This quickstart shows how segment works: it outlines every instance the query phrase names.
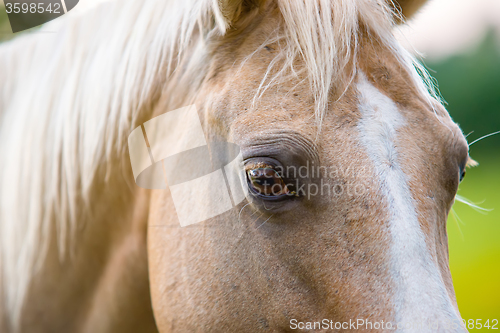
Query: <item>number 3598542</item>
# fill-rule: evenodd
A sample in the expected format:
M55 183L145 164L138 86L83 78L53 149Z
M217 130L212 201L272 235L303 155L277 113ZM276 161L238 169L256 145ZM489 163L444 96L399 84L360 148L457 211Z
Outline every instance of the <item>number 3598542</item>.
M17 14L18 13L36 13L40 14L44 13L61 14L61 5L58 3L46 3L48 4L42 3L5 3L5 9L8 14L13 13Z

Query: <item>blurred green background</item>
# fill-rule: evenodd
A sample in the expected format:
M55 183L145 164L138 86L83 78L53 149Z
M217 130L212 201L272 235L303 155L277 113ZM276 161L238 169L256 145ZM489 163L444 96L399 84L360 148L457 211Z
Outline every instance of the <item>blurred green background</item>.
M456 203L448 221L450 263L456 294L463 319L482 319L483 323L488 319L500 319L500 135L485 139L470 147L470 154L480 165L467 171L467 175L460 187L458 194L492 211L486 212L479 212L460 202ZM500 130L500 38L493 28L485 35L482 42L474 48L439 61L425 63L438 82L441 94L448 103L447 107L452 117L461 127L470 142L484 135ZM5 11L1 8L0 13L0 40L12 38Z

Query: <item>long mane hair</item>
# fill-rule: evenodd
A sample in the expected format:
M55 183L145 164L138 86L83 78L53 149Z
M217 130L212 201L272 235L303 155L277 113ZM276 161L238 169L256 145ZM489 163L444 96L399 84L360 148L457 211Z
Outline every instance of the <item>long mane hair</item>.
M66 15L49 25L58 31L53 34L27 34L0 46L0 171L0 265L5 301L10 317L18 322L28 289L37 268L44 262L49 244L56 242L61 261L68 257L69 248L74 247L82 206L92 211L91 187L97 181L104 181L120 166L113 162L126 155L126 139L131 130L149 115L155 102L175 79L177 90L192 95L204 79L215 44L224 42L224 36L233 30L233 25L250 1L182 0L151 0L147 1L114 1L105 3L82 15ZM316 102L316 114L319 121L327 108L329 93L333 87L347 87L356 73L347 66L356 59L359 31L361 24L387 46L412 76L422 95L430 101L431 95L421 75L425 72L409 53L402 49L393 34L397 13L386 0L268 0L260 0L282 13L282 26L271 39L283 41L284 46L270 66L261 84L261 92L291 68L297 58L302 58ZM258 15L259 5L251 9Z

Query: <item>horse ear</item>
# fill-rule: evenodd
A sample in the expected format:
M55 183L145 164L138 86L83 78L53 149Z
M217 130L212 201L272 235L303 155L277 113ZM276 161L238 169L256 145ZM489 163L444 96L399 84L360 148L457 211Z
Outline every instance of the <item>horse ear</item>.
M428 1L426 0L389 0L389 1L395 8L398 12L402 13L404 19L409 19Z
M228 29L236 27L236 23L247 15L261 7L264 4L265 0L213 0L213 9L216 23L221 33L224 34Z

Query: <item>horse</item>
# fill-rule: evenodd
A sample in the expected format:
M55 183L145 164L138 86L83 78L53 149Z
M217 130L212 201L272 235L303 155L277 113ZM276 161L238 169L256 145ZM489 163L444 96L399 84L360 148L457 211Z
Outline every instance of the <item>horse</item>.
M449 267L446 221L470 158L466 139L443 106L424 67L397 40L393 31L411 17L426 0L169 0L109 1L83 13L66 15L46 25L51 34L28 33L0 45L0 312L1 332L258 332L331 331L466 332L458 309ZM181 228L170 188L150 190L135 185L127 142L132 131L151 119L194 104L207 142L232 142L240 148L242 160L237 166L244 178L245 199L227 211L195 224ZM226 183L212 183L205 204L213 206Z

